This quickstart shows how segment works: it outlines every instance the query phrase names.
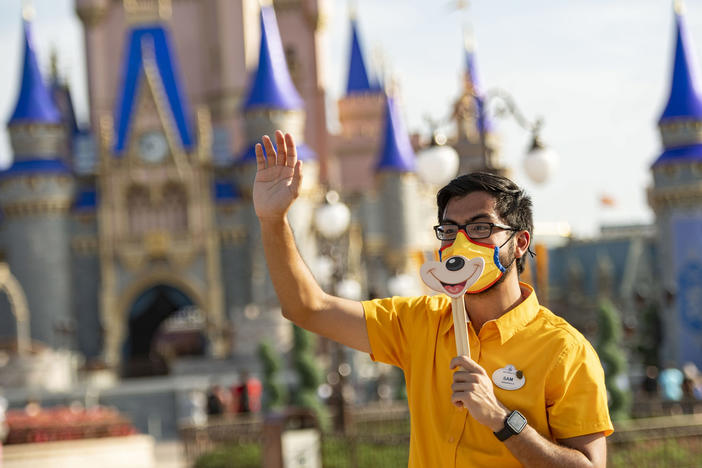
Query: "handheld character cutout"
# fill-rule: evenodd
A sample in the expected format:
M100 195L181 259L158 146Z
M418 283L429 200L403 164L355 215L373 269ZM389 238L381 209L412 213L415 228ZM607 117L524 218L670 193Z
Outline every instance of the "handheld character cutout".
M424 263L420 270L420 274L425 284L435 291L446 294L452 298L452 308L457 351L459 355L466 355L470 357L470 351L466 326L455 326L467 322L463 295L467 293L474 294L485 290L497 282L505 271L499 260L499 247L476 242L470 239L462 229L452 244L439 249L439 261L429 261Z

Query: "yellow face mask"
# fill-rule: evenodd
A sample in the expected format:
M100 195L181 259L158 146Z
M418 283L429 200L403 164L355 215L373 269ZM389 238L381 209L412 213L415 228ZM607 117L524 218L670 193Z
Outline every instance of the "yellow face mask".
M474 241L469 238L463 230L460 230L453 243L439 250L439 261L430 261L423 264L420 270L420 274L423 280L430 288L453 297L459 297L466 293L480 293L496 283L506 270L499 261L499 247Z

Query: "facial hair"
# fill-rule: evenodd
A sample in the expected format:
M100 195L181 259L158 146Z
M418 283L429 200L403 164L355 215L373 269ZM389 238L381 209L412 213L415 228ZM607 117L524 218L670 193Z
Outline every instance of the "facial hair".
M510 239L507 248L500 249L499 258L500 263L505 269L505 270L498 280L492 285L486 289L476 294L477 295L484 295L489 293L494 290L494 288L502 283L510 272L514 267L516 262L515 252L516 248L515 242L512 241L515 239Z

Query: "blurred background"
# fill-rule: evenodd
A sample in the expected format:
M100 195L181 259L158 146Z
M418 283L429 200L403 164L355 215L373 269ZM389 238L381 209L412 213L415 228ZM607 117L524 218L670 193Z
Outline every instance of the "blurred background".
M253 466L405 466L410 430L401 372L294 327L283 319L266 270L250 196L255 166L253 144L280 128L295 134L305 166L305 185L289 216L304 260L326 291L354 299L429 293L418 279L419 265L435 256L435 192L456 174L483 169L511 177L534 197L536 252L521 280L534 285L541 302L576 326L594 345L604 366L616 432L609 440L610 466L700 466L702 427L702 189L702 96L699 85L697 43L702 40L702 7L692 2L628 1L560 5L539 1L467 2L276 0L7 0L0 16L0 113L7 123L0 131L0 369L6 466Z

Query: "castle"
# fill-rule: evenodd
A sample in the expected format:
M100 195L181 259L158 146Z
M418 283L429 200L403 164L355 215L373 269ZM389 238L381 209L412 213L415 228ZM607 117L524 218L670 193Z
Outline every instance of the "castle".
M48 82L40 73L32 42L31 22L24 21L24 61L19 95L8 125L14 157L12 165L0 174L0 207L3 213L1 245L13 277L25 292L28 312L22 316L6 302L0 303L0 328L8 339L27 326L32 342L53 349L73 349L86 360L85 368L107 368L126 376L168 374L170 364L183 357L221 358L253 355L260 339L268 339L284 349L289 341L289 326L282 318L267 274L250 197L255 170L254 143L281 128L297 136L300 158L306 162L303 192L289 215L302 254L314 272L316 259L329 248L314 229L313 216L327 189L337 189L352 209L352 224L342 241L343 276L334 280L361 279L362 295L388 295L390 278L416 270L436 245L427 226L434 220L433 188L415 175L415 154L396 102L366 68L361 41L352 17L347 92L338 102L341 133L328 134L320 44L326 17L321 0L278 0L260 7L257 1L76 0L76 12L84 24L91 122L89 128L78 128L68 87L55 73ZM458 143L472 145L475 151L461 153L463 167L480 155L471 100L463 99L461 121L467 136ZM474 96L474 64L467 62L465 95Z

